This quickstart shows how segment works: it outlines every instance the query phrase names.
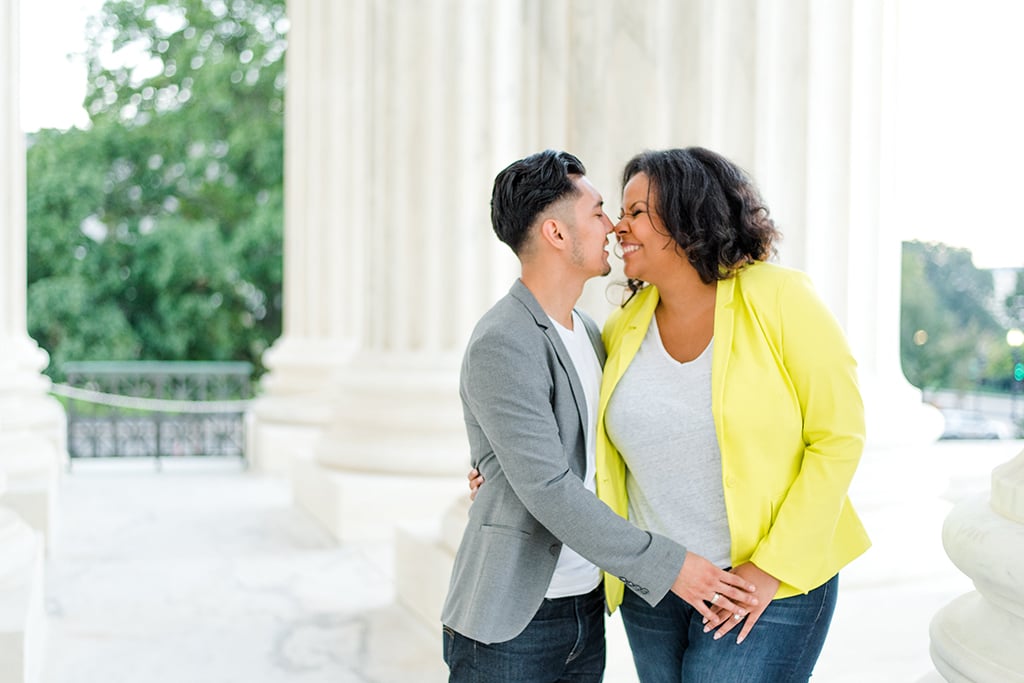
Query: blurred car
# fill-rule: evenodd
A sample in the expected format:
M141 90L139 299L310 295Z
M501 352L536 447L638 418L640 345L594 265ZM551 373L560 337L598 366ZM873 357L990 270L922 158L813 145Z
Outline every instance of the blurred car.
M1013 429L1008 423L987 416L982 412L956 409L943 409L942 414L945 419L945 427L940 439L974 439L979 440L990 439L1009 439L1014 438Z

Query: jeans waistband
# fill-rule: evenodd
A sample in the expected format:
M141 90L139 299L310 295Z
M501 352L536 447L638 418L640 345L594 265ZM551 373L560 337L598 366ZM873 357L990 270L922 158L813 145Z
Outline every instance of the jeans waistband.
M603 579L595 588L586 593L566 596L558 598L545 598L544 600L549 603L560 604L563 602L584 598L588 598L592 596L600 596L603 600Z

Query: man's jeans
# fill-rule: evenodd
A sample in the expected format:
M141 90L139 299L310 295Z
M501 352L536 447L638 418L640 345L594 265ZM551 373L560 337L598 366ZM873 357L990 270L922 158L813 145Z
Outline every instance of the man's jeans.
M735 642L743 624L738 625L719 640L714 640L714 631L704 634L701 613L670 592L656 607L652 607L627 589L621 609L623 621L641 683L792 683L808 681L823 646L835 607L838 588L838 575L810 593L772 601L741 645Z
M499 643L483 644L462 636L445 625L443 631L444 660L450 669L449 683L554 683L558 682L597 683L602 680L605 664L604 589L600 586L586 595L544 600L539 610L523 632L511 640Z

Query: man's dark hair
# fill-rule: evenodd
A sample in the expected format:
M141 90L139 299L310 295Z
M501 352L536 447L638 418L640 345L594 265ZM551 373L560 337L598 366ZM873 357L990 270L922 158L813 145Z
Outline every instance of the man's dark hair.
M570 175L584 175L586 171L581 161L573 155L563 151L545 150L510 164L495 177L491 201L491 216L492 226L498 238L519 255L527 239L529 229L540 214L552 204L565 198L579 196L579 191Z

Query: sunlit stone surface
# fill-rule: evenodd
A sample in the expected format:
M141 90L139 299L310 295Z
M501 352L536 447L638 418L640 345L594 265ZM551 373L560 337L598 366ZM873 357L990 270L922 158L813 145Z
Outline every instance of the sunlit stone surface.
M947 518L943 530L943 541L949 557L957 567L973 581L976 590L959 597L937 613L931 625L931 651L937 670L951 683L1018 683L1024 681L1024 573L1024 450L1016 458L992 470L992 493L973 496L957 505Z

